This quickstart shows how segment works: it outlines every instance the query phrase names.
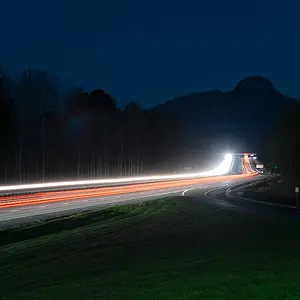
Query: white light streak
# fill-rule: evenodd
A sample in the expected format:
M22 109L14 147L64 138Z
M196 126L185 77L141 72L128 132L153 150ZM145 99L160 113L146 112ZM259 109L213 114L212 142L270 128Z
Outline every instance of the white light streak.
M8 192L41 189L53 188L70 187L91 186L106 185L113 184L134 183L154 181L158 181L180 179L190 179L200 177L207 177L227 174L231 169L233 161L233 156L230 154L226 154L224 159L219 166L212 170L203 172L191 173L187 174L157 175L152 176L130 177L111 179L84 180L72 181L65 181L55 182L41 183L25 184L5 186L0 186L0 192Z
M223 175L229 173L231 170L233 162L233 155L231 154L227 154L226 153L225 158L218 167L213 170L212 171L213 175Z

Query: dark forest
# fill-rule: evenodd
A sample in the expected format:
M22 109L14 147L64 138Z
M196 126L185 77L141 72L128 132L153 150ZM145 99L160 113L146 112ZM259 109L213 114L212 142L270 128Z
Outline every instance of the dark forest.
M116 100L103 90L97 89L88 93L79 88L66 92L61 91L58 81L43 71L29 69L23 73L16 82L3 75L0 80L0 118L1 122L0 133L1 144L0 151L0 177L2 182L6 183L15 182L40 181L59 179L72 179L136 175L146 173L150 174L158 170L165 172L173 171L176 167L175 158L180 140L180 130L178 122L169 114L142 109L137 103L131 102L122 110L118 108Z
M236 89L229 93L216 92L199 94L199 100L193 96L180 101L166 102L166 108L173 102L177 105L177 114L170 109L142 109L137 102L131 102L123 109L118 108L117 101L106 92L101 89L94 90L89 93L80 88L66 91L61 88L58 80L44 71L28 69L14 80L2 74L0 78L0 140L0 178L2 183L14 183L68 179L101 178L182 171L192 160L199 164L199 156L203 159L213 151L217 151L218 147L209 147L218 143L225 136L214 132L222 132L216 126L222 129L226 127L220 118L240 109L236 104L237 99L241 102L245 96L241 91ZM247 101L250 96L261 101L254 105L256 110L273 103L273 107L278 107L277 112L264 110L264 117L256 120L254 116L249 131L248 120L234 117L226 118L227 135L238 137L240 143L246 135L253 141L252 134L256 123L260 131L259 144L254 146L250 143L245 151L258 150L262 160L270 169L277 168L281 173L298 174L300 170L299 154L300 148L300 105L298 101L284 97L273 89L267 93L255 90L249 91L247 86ZM181 110L185 112L189 109L193 111L187 114L189 119L198 112L203 124L194 123L188 128L189 120L180 117ZM270 117L276 119L273 125L270 121ZM204 109L212 113L203 115ZM209 142L205 132L209 132ZM187 135L192 143L187 143ZM219 106L223 110L214 110ZM269 130L262 131L263 126ZM218 119L212 118L218 114Z

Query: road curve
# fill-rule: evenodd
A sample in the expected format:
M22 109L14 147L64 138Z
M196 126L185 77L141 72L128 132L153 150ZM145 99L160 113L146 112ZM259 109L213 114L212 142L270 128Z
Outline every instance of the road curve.
M10 196L0 197L0 228L3 228L18 224L36 221L84 211L92 210L116 205L132 203L173 195L185 195L192 189L201 188L205 189L219 187L227 187L242 182L254 181L254 176L247 174L242 174L238 175L222 176L163 182L138 184L116 187L88 189L82 190L38 193L30 195Z
M236 182L231 186L221 186L217 184L213 184L208 187L202 188L197 188L188 190L184 195L189 197L193 200L197 202L202 205L206 205L211 207L215 210L221 210L226 209L250 213L266 217L269 216L283 218L287 218L300 219L300 207L281 205L248 199L240 197L234 193L229 193L231 189L236 187ZM259 176L254 179L259 180L264 177Z

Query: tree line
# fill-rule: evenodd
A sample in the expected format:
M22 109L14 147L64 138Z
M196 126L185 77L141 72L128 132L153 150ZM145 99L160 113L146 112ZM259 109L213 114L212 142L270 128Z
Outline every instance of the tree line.
M292 101L281 113L278 118L276 125L263 139L261 145L260 154L268 169L288 175L295 176L300 176L300 101Z
M170 172L176 170L178 151L181 139L181 128L178 121L173 116L153 110L142 109L136 102L131 102L123 109L118 108L116 100L103 90L97 89L89 93L81 89L75 89L66 92L61 89L59 81L42 70L27 69L17 79L13 80L0 73L0 179L2 183L18 183L32 181L43 181L67 179L98 178L117 176L127 176L156 173L158 169L162 172Z
M217 138L211 137L211 141L205 141L201 133L195 136L196 145L191 149L186 149L185 139L186 131L185 125L172 115L153 109L143 109L135 102L131 102L123 109L118 108L116 100L106 92L99 88L89 93L80 88L65 91L58 80L44 71L28 69L19 76L13 79L0 72L0 184L42 181L113 177L182 171L186 163L197 162L198 167L211 151L208 145L218 142ZM300 175L300 102L292 101L278 118L276 126L264 137L258 150L259 156L269 169L275 169L284 174Z

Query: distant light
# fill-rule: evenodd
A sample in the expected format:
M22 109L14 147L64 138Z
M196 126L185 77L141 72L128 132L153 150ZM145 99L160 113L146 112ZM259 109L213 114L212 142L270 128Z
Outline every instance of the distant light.
M228 160L232 160L233 156L232 154L228 153L225 155L225 159Z
M214 175L223 175L229 173L231 171L233 163L233 155L228 153L229 154L226 154L224 159L219 166L212 171Z

